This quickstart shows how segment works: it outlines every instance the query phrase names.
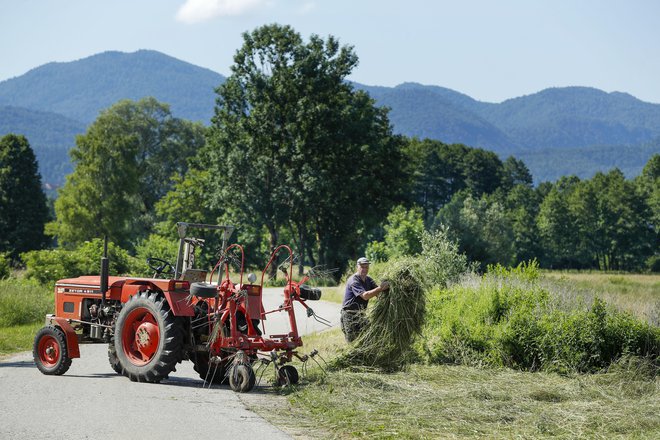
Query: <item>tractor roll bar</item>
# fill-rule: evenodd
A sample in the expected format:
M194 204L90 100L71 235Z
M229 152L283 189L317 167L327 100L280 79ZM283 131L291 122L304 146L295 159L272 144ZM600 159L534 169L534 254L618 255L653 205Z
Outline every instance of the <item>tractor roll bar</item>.
M226 225L216 225L182 222L177 222L176 225L178 234L180 238L179 246L175 268L174 278L179 278L186 268L183 267L185 239L187 236L187 232L189 228L210 230L223 230L222 249L226 248L226 244L233 232L235 228L234 226Z

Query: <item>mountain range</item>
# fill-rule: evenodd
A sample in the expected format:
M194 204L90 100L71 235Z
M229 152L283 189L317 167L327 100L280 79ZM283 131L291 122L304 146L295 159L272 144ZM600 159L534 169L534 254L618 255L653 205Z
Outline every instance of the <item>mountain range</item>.
M594 172L619 167L629 178L638 174L651 155L660 152L660 105L644 102L626 93L616 92L609 93L589 87L549 88L533 94L495 103L482 102L448 88L407 83L392 87L369 86L353 82L354 87L368 92L378 104L390 107L390 119L396 133L489 149L504 158L512 154L526 162L536 181L553 180L567 173L589 178ZM82 133L101 111L122 99L139 99L149 95L169 105L174 116L210 124L215 100L214 89L224 81L225 76L152 50L141 50L133 53L105 52L72 62L46 64L33 69L23 75L0 82L0 136L10 132L26 135L37 155L44 182L53 186L61 185L71 168L67 152L75 143L75 135Z

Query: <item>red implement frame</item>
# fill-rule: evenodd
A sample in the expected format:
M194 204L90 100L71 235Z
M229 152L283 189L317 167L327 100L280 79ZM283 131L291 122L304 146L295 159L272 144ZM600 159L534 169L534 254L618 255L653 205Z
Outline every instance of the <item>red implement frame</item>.
M297 282L292 281L293 264L290 265L288 274L286 274L287 283L284 289L284 303L276 309L265 311L263 305L262 298L264 279L266 272L282 249L288 252L290 261L293 261L293 252L288 245L279 245L272 253L268 263L262 272L261 285L243 284L244 256L244 248L236 243L225 249L225 255L234 248L241 251L241 267L239 284L232 283L229 276L229 262L221 258L215 266L211 273L211 280L216 270L218 270L218 295L209 315L210 334L218 334L211 342L210 351L212 356L220 356L224 353L242 350L249 355L255 355L259 352L269 352L283 350L285 358L290 361L295 349L303 344L298 332L294 308L294 301L298 301L307 308L300 296L299 285L307 279ZM266 330L264 322L266 315L275 313L287 313L290 329L289 333L283 334L266 336ZM241 332L238 328L238 318L241 313L244 317L247 325L247 332ZM253 320L261 321L262 335L257 332ZM220 271L223 264L225 265L225 278L220 282ZM214 331L213 326L221 326Z

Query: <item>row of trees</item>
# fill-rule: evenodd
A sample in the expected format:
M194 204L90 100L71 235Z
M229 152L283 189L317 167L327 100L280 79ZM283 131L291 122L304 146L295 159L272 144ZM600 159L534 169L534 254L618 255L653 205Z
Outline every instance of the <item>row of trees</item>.
M394 136L385 108L378 108L366 93L354 89L346 79L359 60L351 47L342 46L332 37L312 36L307 43L289 26L269 25L244 34L244 43L235 56L231 74L217 90L217 106L209 128L173 117L167 106L152 99L119 102L102 113L83 135L78 137L71 154L75 167L54 204L55 219L45 227L61 247L71 249L102 235L133 253L150 241L161 243L164 237L175 241L175 221L234 224L239 232L234 238L249 248L249 263L262 265L269 250L278 243L291 243L301 257L299 263L341 268L364 251L366 244L377 259L415 251L421 229L447 228L470 258L483 262L513 263L535 257L548 267L589 267L639 269L658 250L658 160L654 157L641 177L629 182L617 170L583 182L573 177L532 188L532 177L524 163L512 157L502 162L494 153L477 148ZM13 251L17 256L25 247Z

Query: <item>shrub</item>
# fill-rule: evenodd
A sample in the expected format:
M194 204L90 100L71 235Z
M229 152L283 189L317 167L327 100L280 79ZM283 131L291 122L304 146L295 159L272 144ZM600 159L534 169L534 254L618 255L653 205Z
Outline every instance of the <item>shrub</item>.
M20 255L26 266L26 278L35 280L44 285L52 287L57 280L77 277L83 275L98 275L100 271L100 259L103 254L103 240L95 239L84 243L78 248L74 250L53 249L47 250L30 251ZM130 256L126 251L110 242L108 248L108 255L110 262L109 270L111 274L126 274L136 265L135 258Z
M422 232L420 239L422 251L421 256L424 262L424 270L428 278L427 283L431 285L445 286L456 281L467 269L467 258L465 254L460 254L458 244L449 239L446 229L441 228L431 232Z
M136 256L134 260L134 266L129 273L139 276L153 276L153 271L147 265L147 258L156 258L161 259L175 265L178 251L178 242L162 236L151 234L148 239L140 241L136 246Z
M387 245L383 242L373 241L367 245L365 252L365 256L372 262L382 262L388 259Z
M611 308L597 297L589 307L581 308L572 303L570 308L539 285L538 264L532 262L511 270L496 266L482 278L466 277L462 283L447 289L435 289L430 296L427 323L423 331L424 343L417 348L432 363L447 363L485 364L532 370L594 372L606 367L623 356L643 356L656 363L660 350L660 330L625 313Z

